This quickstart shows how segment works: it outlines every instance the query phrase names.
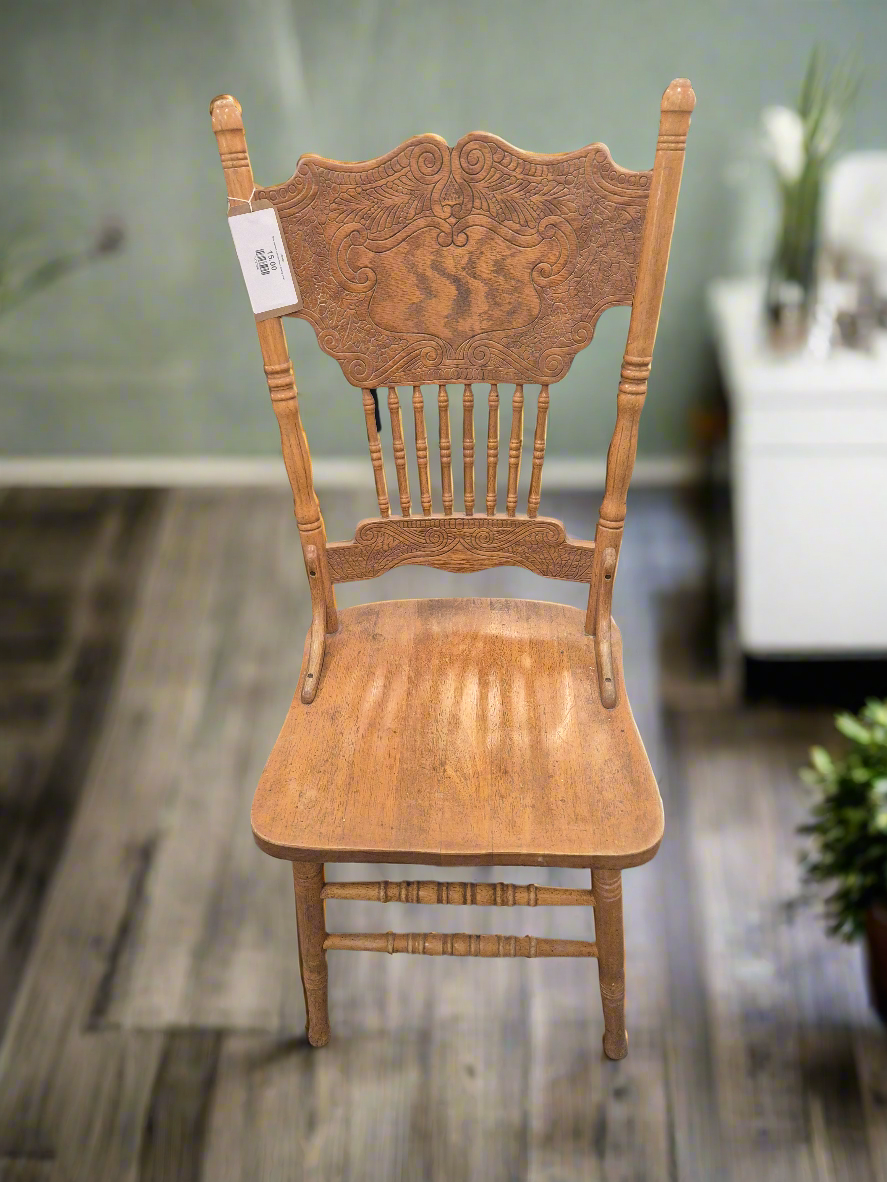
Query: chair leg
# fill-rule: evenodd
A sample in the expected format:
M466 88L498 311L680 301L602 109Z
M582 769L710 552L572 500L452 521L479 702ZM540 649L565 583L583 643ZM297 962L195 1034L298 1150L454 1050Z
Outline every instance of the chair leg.
M621 871L601 868L592 871L592 884L594 896L595 932L598 955L599 979L605 1027L603 1045L606 1056L611 1059L621 1059L627 1055L627 1037L624 1018L625 966Z
M321 894L324 883L324 867L322 863L309 863L296 861L292 863L297 921L300 971L305 995L307 1036L311 1045L317 1047L326 1045L330 1037L328 1010L328 976L324 941L326 936L325 919L325 905Z

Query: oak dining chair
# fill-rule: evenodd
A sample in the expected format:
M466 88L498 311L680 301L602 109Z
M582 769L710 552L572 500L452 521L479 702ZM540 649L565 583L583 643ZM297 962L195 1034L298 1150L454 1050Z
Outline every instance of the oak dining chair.
M620 634L610 610L636 445L663 293L694 93L688 80L675 79L664 92L653 170L620 169L601 143L554 156L524 152L487 133L469 133L452 148L436 135L417 135L382 157L357 164L303 155L291 180L267 188L254 185L239 103L227 94L212 100L211 115L227 186L229 214L276 209L298 292L297 310L361 396L379 513L358 524L353 540L327 543L281 315L256 315L259 342L291 487L313 609L297 688L255 794L251 825L260 848L292 863L308 1039L316 1047L329 1041L326 951L341 950L452 956L597 958L604 1017L603 1051L614 1060L626 1055L621 871L652 859L664 833L662 801L625 692ZM602 503L593 541L569 538L559 520L538 515L551 389L591 339L601 311L618 304L631 307ZM327 932L325 899L491 906L580 906L594 909L595 941L467 934ZM470 598L383 602L336 610L335 584L375 577L405 563L464 573L515 564L543 576L589 584L587 612L548 602ZM384 881L324 883L327 862L467 866L581 867L590 870L590 889L480 882ZM526 513L518 511L526 386L538 386ZM455 504L450 405L451 385L461 386L464 511ZM477 383L486 387L486 483L478 506L475 489L475 404ZM434 505L425 403L427 385L436 387L441 501ZM510 424L502 510L498 477L501 384L510 386ZM400 388L410 389L419 503L413 502ZM388 492L378 394L387 405L399 514Z

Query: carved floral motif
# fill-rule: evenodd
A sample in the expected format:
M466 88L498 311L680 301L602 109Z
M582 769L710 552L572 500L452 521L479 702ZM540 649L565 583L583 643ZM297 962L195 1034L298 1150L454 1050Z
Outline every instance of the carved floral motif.
M619 170L602 144L559 156L525 154L493 136L475 132L451 148L437 136L418 136L378 160L352 165L305 155L289 183L257 191L254 197L270 201L278 208L304 306L297 314L313 324L321 347L340 362L348 382L365 387L438 381L556 381L565 375L576 353L590 342L597 318L607 306L631 304L651 173Z
M471 517L434 515L429 517L380 518L363 521L357 527L354 542L332 543L328 549L329 570L334 583L375 577L403 564L424 565L456 573L507 565L520 565L541 575L588 583L591 578L594 543L568 540L562 522L546 518Z

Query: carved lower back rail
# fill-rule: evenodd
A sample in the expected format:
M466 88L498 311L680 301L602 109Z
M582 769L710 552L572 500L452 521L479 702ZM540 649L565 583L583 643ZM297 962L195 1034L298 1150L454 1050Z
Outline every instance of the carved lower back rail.
M500 566L517 565L544 576L580 582L591 582L595 547L594 542L572 539L566 535L563 524L556 519L455 514L449 516L437 514L428 516L372 518L359 523L353 541L332 543L328 547L328 566L333 583L376 577L400 565L424 565L456 573L472 572Z
M595 906L592 890L501 883L449 882L433 881L401 881L375 880L357 882L327 883L322 890L323 899L358 900L386 903L396 902L413 904L499 906Z
M501 958L522 957L526 958L597 957L597 946L593 942L578 940L485 934L397 933L389 931L384 933L331 933L326 936L323 946L324 950L366 951L420 955Z

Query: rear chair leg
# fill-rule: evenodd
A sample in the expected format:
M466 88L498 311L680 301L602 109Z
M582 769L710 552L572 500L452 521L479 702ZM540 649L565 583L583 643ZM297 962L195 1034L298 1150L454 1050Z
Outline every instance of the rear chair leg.
M621 870L595 869L592 873L595 919L595 932L598 954L599 979L605 1026L603 1045L606 1056L611 1059L621 1059L627 1055L627 1039L624 1016L625 968Z
M300 969L306 1005L306 1030L310 1045L317 1047L326 1045L330 1037L328 1010L328 976L324 941L326 936L325 919L325 904L321 894L324 883L324 867L322 863L292 862L297 920Z

